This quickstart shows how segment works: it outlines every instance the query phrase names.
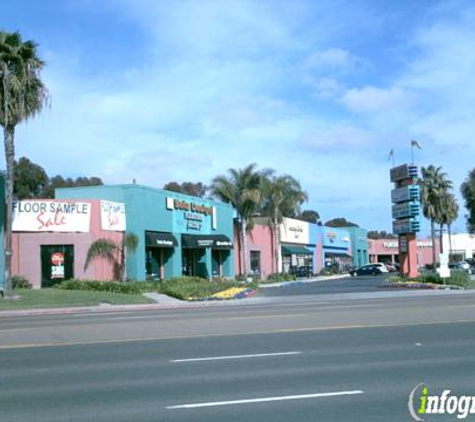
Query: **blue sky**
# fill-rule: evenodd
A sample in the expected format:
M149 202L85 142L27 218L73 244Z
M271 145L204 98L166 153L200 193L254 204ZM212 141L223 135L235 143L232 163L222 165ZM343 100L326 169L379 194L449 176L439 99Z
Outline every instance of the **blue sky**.
M417 139L423 149L415 152L417 164L442 166L454 183L456 192L475 162L475 4L471 1L391 1L387 0L267 1L41 0L1 0L0 28L20 31L24 38L38 41L40 55L48 63L42 75L52 95L51 109L17 129L16 157L25 156L44 167L48 174L100 176L105 183L129 183L135 178L138 183L158 187L171 180L209 182L215 175L253 163L295 176L311 197L305 208L317 209L324 220L343 216L369 229L391 230L388 152L393 148L397 165L410 161L410 139ZM465 231L463 202L460 198L461 216L454 231Z

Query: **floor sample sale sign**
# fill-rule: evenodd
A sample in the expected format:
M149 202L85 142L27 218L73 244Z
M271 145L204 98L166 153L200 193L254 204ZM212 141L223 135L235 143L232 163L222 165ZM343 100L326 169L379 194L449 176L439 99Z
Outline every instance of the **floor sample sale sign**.
M89 232L90 228L91 212L91 204L84 202L67 202L32 200L18 201L13 203L13 231L22 232Z

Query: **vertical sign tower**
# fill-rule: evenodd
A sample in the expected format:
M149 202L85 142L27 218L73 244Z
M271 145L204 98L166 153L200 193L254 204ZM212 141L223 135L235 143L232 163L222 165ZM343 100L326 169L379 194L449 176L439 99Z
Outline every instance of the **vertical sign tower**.
M401 268L401 273L408 277L415 277L418 275L417 254L416 233L420 231L421 208L420 201L420 189L418 177L418 166L405 164L391 169L390 174L391 182L394 182L394 188L391 192L393 225L393 233L398 235L399 243L399 257Z

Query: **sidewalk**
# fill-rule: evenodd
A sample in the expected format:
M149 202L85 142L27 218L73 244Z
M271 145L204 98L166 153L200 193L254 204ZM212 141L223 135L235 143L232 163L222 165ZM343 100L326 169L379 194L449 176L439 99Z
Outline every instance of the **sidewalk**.
M268 283L260 284L259 287L261 288L278 287L282 287L290 285L302 284L319 282L324 281L335 280L344 278L349 277L349 273L343 273L345 274L340 274L328 276L319 276L308 278L302 279L298 279L294 281L281 282L275 283Z

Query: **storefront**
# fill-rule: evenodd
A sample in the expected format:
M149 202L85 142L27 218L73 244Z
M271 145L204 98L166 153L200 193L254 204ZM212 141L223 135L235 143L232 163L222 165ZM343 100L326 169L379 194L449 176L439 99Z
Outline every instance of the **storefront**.
M225 277L234 277L233 226L233 210L231 206L223 203L134 184L129 185L99 186L80 188L71 188L57 189L56 194L58 198L94 198L125 203L127 222L127 233L133 233L138 237L139 245L136 251L127 253L127 276L132 279L143 280L147 278L159 278L164 279L184 275L190 275L208 278L220 276Z
M368 247L368 230L358 227L346 227L350 235L352 256L353 260L353 267L357 268L368 263L369 262Z
M369 242L369 258L370 262L393 263L399 263L399 248L398 239L371 239ZM432 263L432 241L429 239L419 239L417 242L417 265L420 267ZM439 257L439 248L436 242L436 257Z
M124 204L98 200L25 200L16 202L13 206L12 269L12 274L26 277L34 288L49 287L62 281L73 278L82 279L110 280L115 277L113 265L103 259L95 259L88 267L84 269L88 250L92 243L99 239L107 239L120 246L122 242L125 225L125 215Z
M314 272L314 259L316 244L316 236L311 240L310 223L296 219L284 218L282 223L279 228L280 238L280 249L282 258L281 271L285 273L289 273L294 274L300 277L306 277L311 276Z
M322 240L322 260L323 268L331 270L331 271L340 273L349 271L353 265L353 258L351 254L351 239L349 230L346 228L337 228L322 226L320 228Z

